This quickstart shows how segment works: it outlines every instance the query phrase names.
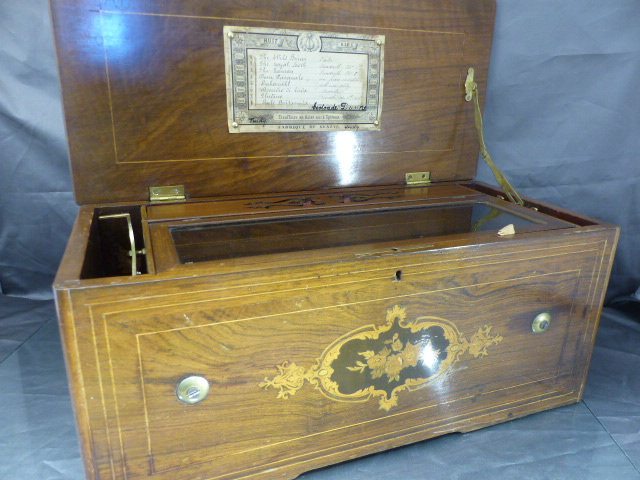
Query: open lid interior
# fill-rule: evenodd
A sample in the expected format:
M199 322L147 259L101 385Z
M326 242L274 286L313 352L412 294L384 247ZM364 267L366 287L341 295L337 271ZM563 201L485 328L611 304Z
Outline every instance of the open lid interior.
M495 10L495 0L350 1L286 0L279 1L181 0L51 0L76 199L79 204L149 201L149 187L183 184L189 198L404 183L406 173L429 171L433 181L464 180L475 176L478 148L472 104L466 102L464 85L468 68L473 67L482 94L486 85Z

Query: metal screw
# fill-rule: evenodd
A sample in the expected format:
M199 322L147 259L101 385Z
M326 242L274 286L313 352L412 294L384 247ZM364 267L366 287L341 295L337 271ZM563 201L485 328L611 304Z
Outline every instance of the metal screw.
M188 397L192 400L196 400L200 395L201 394L201 390L199 388L195 387L192 387L188 389L186 393Z

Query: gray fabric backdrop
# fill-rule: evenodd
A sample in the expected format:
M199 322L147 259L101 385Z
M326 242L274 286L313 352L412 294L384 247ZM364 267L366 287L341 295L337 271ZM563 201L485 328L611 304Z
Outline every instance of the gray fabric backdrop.
M521 193L621 225L623 230L608 297L632 293L640 284L640 189L640 0L499 0L486 109L486 139L493 157ZM77 211L71 188L62 113L47 0L0 0L0 287L6 295L51 298L50 287ZM496 184L487 167L481 165L478 178Z

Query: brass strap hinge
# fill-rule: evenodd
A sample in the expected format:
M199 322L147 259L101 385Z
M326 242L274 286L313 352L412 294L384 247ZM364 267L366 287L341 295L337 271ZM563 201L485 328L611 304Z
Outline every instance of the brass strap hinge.
M478 89L478 85L474 80L474 68L469 68L465 84L466 102L474 101L475 107L475 122L478 133L481 155L491 169L497 181L508 198L512 202L519 205L524 205L524 201L516 191L504 175L494 163L487 149L484 137L484 133L482 113L480 107Z
M405 181L408 186L416 186L427 185L431 184L431 174L430 170L425 172L414 172L405 174Z
M174 202L182 202L186 201L185 187L182 185L175 185L171 186L159 186L149 187L149 199L151 203Z

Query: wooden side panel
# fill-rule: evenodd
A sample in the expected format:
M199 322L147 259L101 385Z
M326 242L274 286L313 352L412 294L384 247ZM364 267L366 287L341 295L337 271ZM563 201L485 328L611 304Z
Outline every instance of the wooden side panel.
M77 388L75 400L89 420L80 424L97 478L154 478L175 480L193 478L292 478L305 470L452 431L465 431L580 400L617 232L602 230L494 245L476 246L320 265L155 282L71 291L72 307L61 310L71 374ZM206 377L212 390L200 404L186 406L176 398L176 385L188 374ZM541 311L551 313L552 325L544 334L532 334L531 323Z
M86 478L92 480L96 478L94 453L92 449L93 440L91 436L93 431L92 424L88 414L87 405L85 401L86 395L84 384L85 373L82 368L82 364L79 354L79 346L76 334L74 312L70 292L66 290L55 290L55 299L61 338L65 356L65 361L69 383L80 446Z

